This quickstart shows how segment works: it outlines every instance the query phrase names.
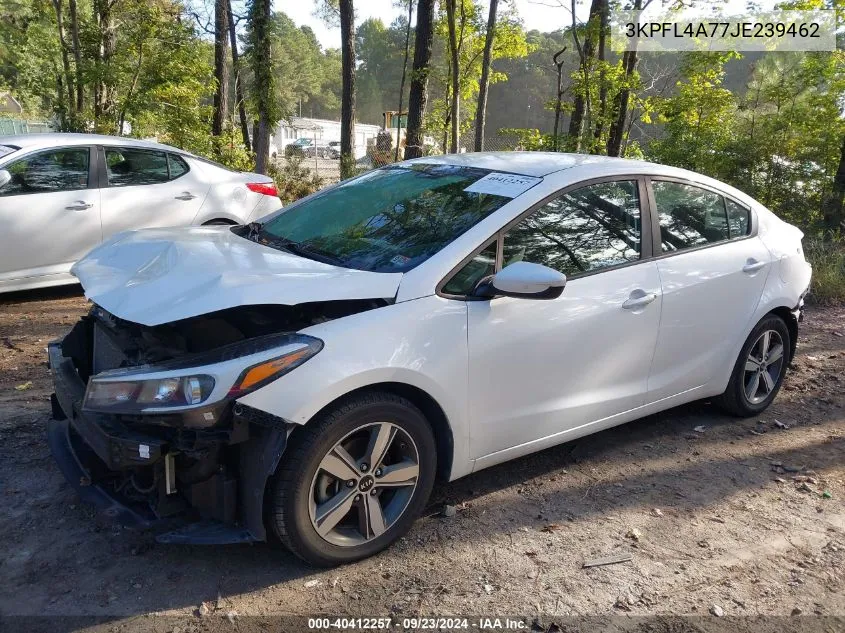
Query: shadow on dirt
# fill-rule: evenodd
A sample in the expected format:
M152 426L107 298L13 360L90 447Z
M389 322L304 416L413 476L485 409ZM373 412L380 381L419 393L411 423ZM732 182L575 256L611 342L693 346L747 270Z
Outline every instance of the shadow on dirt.
M492 468L436 489L428 513L437 513L443 503L466 506L461 522L449 524L466 542L487 537L492 531L510 532L519 528L535 530L550 522L577 524L579 520L632 507L659 507L679 515L717 502L741 491L757 489L772 482L771 461L820 470L845 462L845 437L831 432L824 440L795 449L758 454L742 444L754 439L747 430L754 423L715 415L707 404L693 404L672 410ZM69 600L68 608L77 613L128 615L172 609L193 608L216 597L260 592L277 584L300 580L319 571L308 567L280 547L267 544L221 547L162 546L153 544L150 535L116 531L107 525L84 537L95 542L84 544L73 565L101 572L85 581L89 586L73 586L72 594L80 590L95 600L91 605ZM430 518L419 521L403 543L372 559L336 571L340 574L378 568L387 561L397 565L428 537L436 538L443 521ZM512 495L496 506L496 520L475 521L472 505L478 498L518 486L528 487L529 494ZM567 483L567 470L591 471L609 460L628 465L621 470L642 472L596 481ZM697 459L701 449L710 443L737 444L737 452L744 450L744 458L736 459L722 451L723 459ZM113 600L115 593L127 591L127 587L144 587L137 607L123 599ZM40 527L44 537L60 539L66 527L45 521ZM131 560L132 577L121 575L118 558ZM692 427L706 423L707 434L691 434ZM655 467L658 460L663 466L667 460L675 461L671 467ZM378 588L381 577L375 578L368 583ZM52 613L64 612L59 602ZM77 512L73 522L85 521ZM7 462L1 470L16 466Z

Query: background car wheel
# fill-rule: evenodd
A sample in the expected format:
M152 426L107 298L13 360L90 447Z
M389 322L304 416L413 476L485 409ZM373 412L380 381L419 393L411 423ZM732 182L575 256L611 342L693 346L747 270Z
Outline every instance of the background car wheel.
M359 560L381 551L407 531L423 509L433 485L436 467L436 445L431 428L424 416L410 401L390 393L375 392L353 396L326 414L295 431L270 488L270 520L277 536L291 551L308 563L319 566L331 566Z
M727 389L717 400L717 404L730 413L742 417L749 417L759 414L769 406L779 391L788 365L791 342L789 331L783 320L775 315L769 315L760 321L752 331L744 344L737 360Z

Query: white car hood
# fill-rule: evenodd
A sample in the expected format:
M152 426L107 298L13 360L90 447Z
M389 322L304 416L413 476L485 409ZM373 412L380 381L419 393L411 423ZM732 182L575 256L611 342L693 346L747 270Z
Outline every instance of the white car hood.
M152 326L242 305L269 304L292 305L315 301L395 298L402 273L378 273L349 269L311 260L253 242L232 233L229 227L185 227L124 232L112 237L75 264L71 271L81 282L87 298L120 318L145 325Z

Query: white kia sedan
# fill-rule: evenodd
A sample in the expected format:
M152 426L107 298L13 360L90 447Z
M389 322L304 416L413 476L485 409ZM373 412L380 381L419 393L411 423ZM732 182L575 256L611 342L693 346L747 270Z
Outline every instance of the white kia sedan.
M127 523L162 526L159 541L175 543L226 543L264 540L273 534L301 558L316 565L340 564L374 554L405 533L424 507L437 477L447 480L694 400L711 397L733 415L756 416L774 400L792 358L811 270L802 253L801 233L739 190L698 174L657 164L579 155L533 153L482 153L423 158L375 170L312 195L258 223L235 227L205 227L127 232L108 240L73 267L94 308L48 352L56 390L48 437L59 467L81 495Z
M279 208L274 182L266 176L237 172L170 146L121 137L57 133L0 137L0 267L0 292L29 289L77 282L68 272L75 261L115 233L130 229L198 224L241 224Z

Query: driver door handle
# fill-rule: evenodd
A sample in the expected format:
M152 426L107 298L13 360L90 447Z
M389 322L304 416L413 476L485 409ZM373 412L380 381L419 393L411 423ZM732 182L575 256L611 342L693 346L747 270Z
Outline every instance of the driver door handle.
M85 210L91 208L93 205L93 203L87 203L81 200L78 200L73 204L65 207L66 210L72 210L76 211L81 210Z
M638 296L634 296L626 300L622 305L623 309L635 309L643 307L654 301L657 297L657 293L645 293Z
M187 191L186 191L181 194L177 196L175 196L175 199L179 200L188 201L194 199L196 196L191 193Z
M766 261L759 261L753 258L749 258L744 266L743 265L742 272L749 274L754 273L762 268L766 265Z

